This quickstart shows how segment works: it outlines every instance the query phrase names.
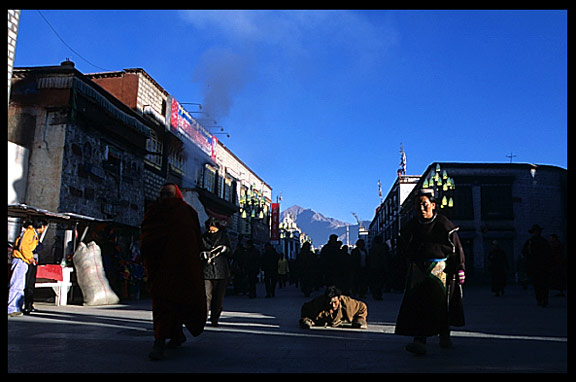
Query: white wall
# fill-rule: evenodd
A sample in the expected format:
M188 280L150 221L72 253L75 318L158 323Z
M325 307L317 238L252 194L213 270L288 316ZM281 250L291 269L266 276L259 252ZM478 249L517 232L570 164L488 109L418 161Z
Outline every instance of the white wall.
M8 204L25 203L28 168L29 151L25 148L9 141L8 142L8 159L7 163L8 171Z

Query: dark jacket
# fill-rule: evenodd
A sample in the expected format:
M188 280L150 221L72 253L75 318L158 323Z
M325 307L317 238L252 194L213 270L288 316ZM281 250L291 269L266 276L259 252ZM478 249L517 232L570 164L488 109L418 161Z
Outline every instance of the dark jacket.
M550 247L548 241L539 235L534 235L526 241L522 250L522 254L525 258L527 262L527 267L529 272L542 271L548 271L550 266Z
M278 261L280 258L280 256L273 247L268 247L264 252L261 259L261 266L262 270L266 273L277 273Z
M208 251L222 245L226 246L228 248L222 253L213 259L209 263L205 260L202 261L204 278L205 280L224 279L230 277L230 273L228 260L232 256L233 252L231 251L229 239L224 231L221 229L214 233L206 232L202 235L203 251Z
M404 247L404 253L409 261L428 261L434 259L440 259L447 258L445 273L451 275L455 274L460 270L465 270L465 257L457 232L458 228L447 218L440 214L436 214L434 218L424 221L417 217L403 230L402 236Z
M260 268L261 257L259 252L256 248L252 246L253 247L247 247L245 251L245 266L246 272L250 277L254 277L258 275Z

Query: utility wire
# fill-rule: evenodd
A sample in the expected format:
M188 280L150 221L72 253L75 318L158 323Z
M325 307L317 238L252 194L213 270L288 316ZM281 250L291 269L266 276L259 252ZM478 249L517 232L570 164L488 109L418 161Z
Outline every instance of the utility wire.
M66 42L58 33L55 29L46 18L40 11L41 10L36 10L39 14L51 29L64 45L84 61L93 66L104 71L112 71L112 70L100 67L100 66L94 64L85 58L79 53L75 50L69 45Z

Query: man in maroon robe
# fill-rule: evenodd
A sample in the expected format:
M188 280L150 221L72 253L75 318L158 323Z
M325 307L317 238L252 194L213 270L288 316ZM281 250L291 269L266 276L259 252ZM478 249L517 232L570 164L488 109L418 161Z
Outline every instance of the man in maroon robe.
M160 193L159 199L147 208L141 226L141 255L148 274L148 284L152 301L154 335L155 339L153 348L149 356L152 360L163 359L165 347L179 347L186 339L182 327L185 326L193 336L198 336L203 332L206 320L206 297L200 257L201 247L201 235L199 221L197 212L185 202L177 185L169 183L164 185ZM166 338L171 340L165 345Z

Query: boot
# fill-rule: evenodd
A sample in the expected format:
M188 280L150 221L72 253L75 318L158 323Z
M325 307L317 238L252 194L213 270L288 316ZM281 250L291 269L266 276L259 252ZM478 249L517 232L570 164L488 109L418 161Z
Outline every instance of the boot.
M186 340L186 335L185 337L184 333L180 333L180 335L176 338L174 338L170 339L166 345L166 348L171 349L177 348L181 346Z
M453 347L449 331L447 334L440 334L439 339L439 343L440 347L445 348L451 348Z
M160 360L164 358L164 354L165 344L164 340L155 340L153 346L152 350L149 354L149 358L152 360Z
M409 352L410 352L416 355L425 355L426 353L426 341L419 338L414 338L413 342L406 345L405 349Z

